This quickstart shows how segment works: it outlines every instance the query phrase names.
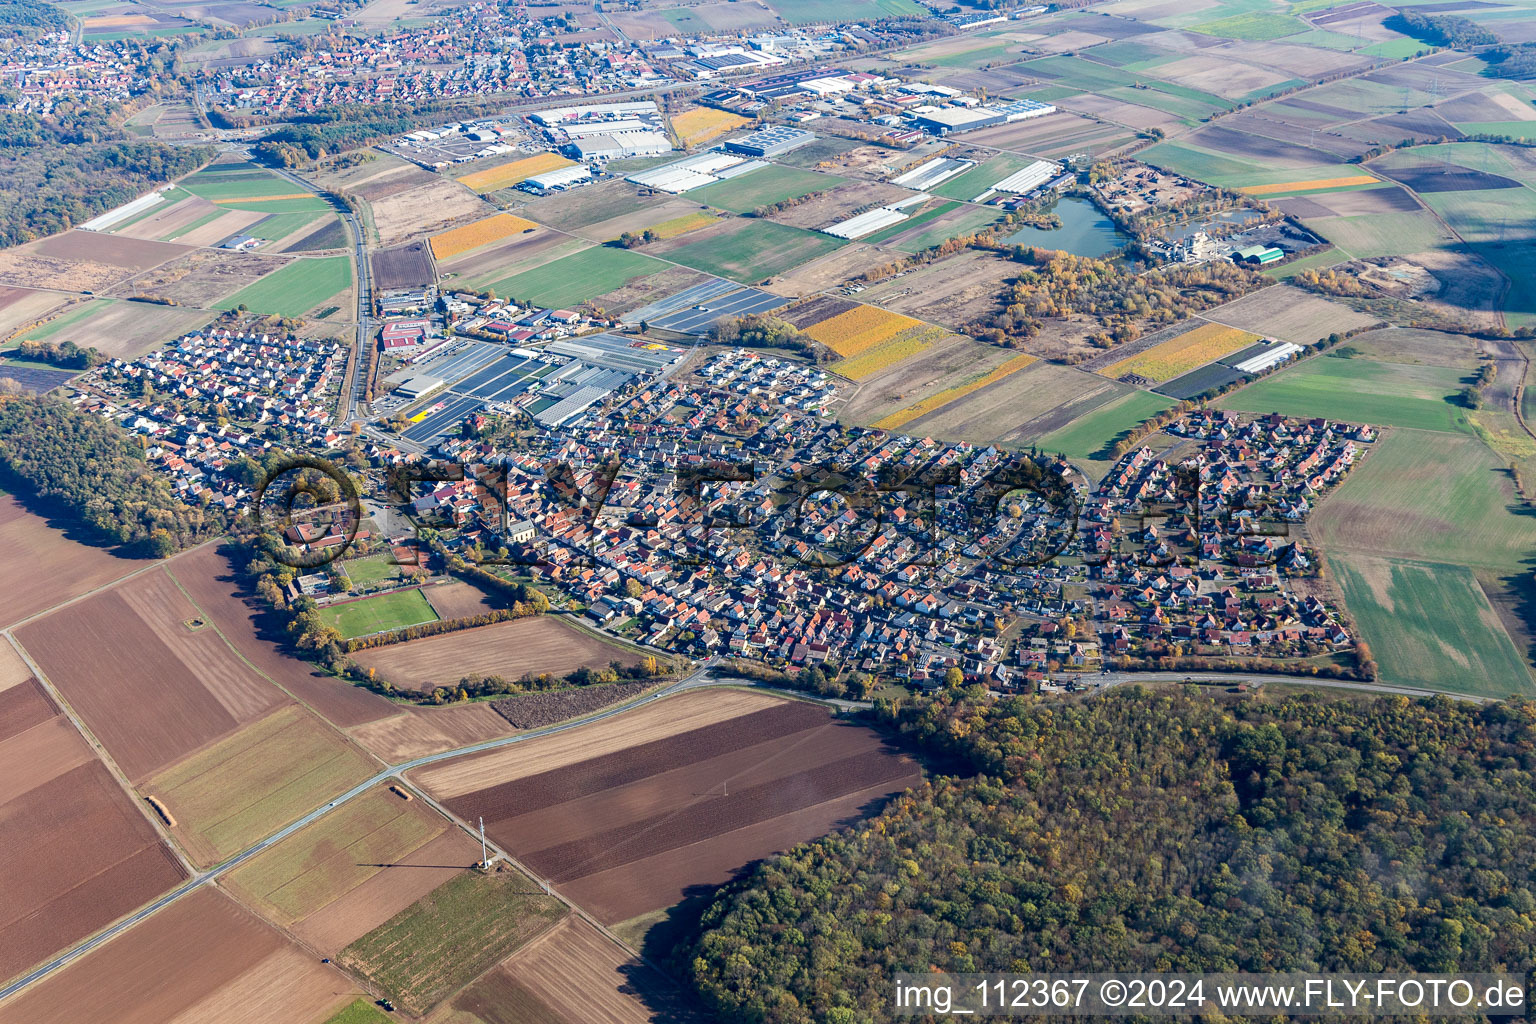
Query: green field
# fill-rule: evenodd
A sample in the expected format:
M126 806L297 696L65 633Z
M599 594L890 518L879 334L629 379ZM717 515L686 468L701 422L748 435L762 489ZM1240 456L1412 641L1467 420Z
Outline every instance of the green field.
M961 68L978 68L984 64L993 64L1003 62L1012 55L1017 53L1017 44L1002 43L980 46L976 48L929 59L924 62L940 67Z
M1102 460L1109 457L1108 450L1120 436L1155 414L1174 405L1172 400L1152 393L1137 390L1100 407L1064 427L1042 437L1035 443L1043 452L1064 454L1070 458Z
M923 230L912 236L903 238L894 245L900 249L915 252L940 244L951 238L975 233L998 219L1000 215L996 209L987 207L966 207L963 213Z
M245 208L275 212L283 212L279 208L285 203L308 203L313 208L328 210L330 206L308 189L286 179L280 178L252 165L224 165L195 173L179 183L181 188L194 195L238 209ZM306 198L294 200L275 200L242 205L238 200L294 195L307 192Z
M17 340L35 340L44 341L53 340L73 326L99 314L116 304L115 300L103 299L91 299L43 324L31 330L20 333Z
M958 200L970 200L985 192L992 184L1023 168L1033 162L1031 157L1002 154L992 158L929 190L931 194Z
M1364 48L1358 52L1366 55L1384 57L1390 59L1401 59L1413 56L1428 49L1428 45L1413 39L1406 38L1379 42Z
M1464 385L1461 371L1443 367L1381 362L1369 359L1326 356L1302 361L1230 394L1216 403L1222 408L1250 412L1277 412L1287 416L1304 418L1319 417L1380 426L1393 426L1442 431L1464 430L1465 414L1456 397Z
M1231 186L1262 183L1258 180L1268 174L1261 165L1244 162L1229 155L1221 155L1186 143L1162 142L1147 149L1140 155L1147 163L1203 181L1225 186Z
M685 245L666 254L674 262L746 284L753 284L809 262L846 244L845 240L767 221L740 219L726 232Z
M1515 495L1506 464L1474 436L1400 429L1380 440L1333 495L1326 497L1309 522L1323 551L1358 551L1374 555L1442 562L1506 572L1530 572L1528 561L1536 551L1536 521Z
M1327 558L1362 638L1369 644L1383 681L1490 697L1529 696L1536 692L1525 664L1471 570L1460 566L1393 559L1361 557L1335 553Z
M400 575L400 568L387 553L373 556L349 560L336 563L336 568L344 572L355 585L368 585L396 578Z
M666 269L666 264L640 253L612 246L595 246L496 282L490 286L497 295L549 307L570 307L620 287L631 280L652 275Z
M358 999L324 1023L327 1024L390 1024L395 1019L365 999Z
M233 309L243 304L249 311L288 317L297 317L353 284L350 257L340 257L298 259L224 299L216 308Z
M328 606L320 609L321 618L348 639L433 621L438 618L419 589L408 589L341 604Z
M836 187L849 179L798 168L771 165L733 178L687 192L687 199L735 213L749 213L760 207Z
M928 16L928 10L911 0L839 0L836 10L835 21L867 21L893 17ZM828 21L831 16L827 5L821 0L768 0L768 6L779 12L789 24L810 24Z
M244 849L369 776L375 770L362 754L311 714L292 705L185 759L141 787L142 792L162 800L177 820L180 831L193 837L186 845L190 857L199 864L213 863Z
M430 822L410 804L381 786L344 805L257 856L228 876L231 883L250 896L263 910L285 926L299 920L334 901L443 832L442 825Z
M1431 214L1423 211L1406 211L1398 213L1375 214L1347 217L1303 218L1305 225L1355 257L1364 258L1425 252L1450 246L1455 243Z
M566 908L519 871L505 869L489 874L469 870L457 876L342 951L337 960L384 990L406 1012L419 1015L560 920Z
M867 243L878 243L932 220L960 206L959 201L948 201L950 202L928 203L922 212L912 215L903 221L863 237L859 241Z

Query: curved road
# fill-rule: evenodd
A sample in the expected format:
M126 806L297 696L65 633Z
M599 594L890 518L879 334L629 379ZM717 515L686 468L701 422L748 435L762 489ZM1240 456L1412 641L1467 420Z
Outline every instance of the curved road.
M235 868L332 811L380 784L399 777L402 773L440 761L503 747L584 726L628 712L653 702L688 690L724 686L758 685L744 680L715 680L710 674L712 662L708 662L692 674L646 695L581 718L418 758L393 766L358 784L329 802L225 861L199 874L175 889L0 989L0 1002L31 986L202 886ZM869 706L855 701L818 701L845 709ZM777 691L799 699L808 699L806 694Z

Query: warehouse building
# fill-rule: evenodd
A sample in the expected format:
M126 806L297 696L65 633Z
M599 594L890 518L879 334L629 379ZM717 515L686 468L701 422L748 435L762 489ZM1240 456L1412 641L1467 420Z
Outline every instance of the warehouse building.
M540 195L569 188L573 185L586 182L591 179L591 171L582 164L560 168L541 174L532 176L518 185L519 189L532 192Z
M1004 114L990 107L945 107L924 111L915 111L911 114L914 125L932 134L942 136L954 132L971 130L1005 123L1007 119Z
M767 127L743 137L725 142L725 147L728 151L758 157L768 157L782 154L814 141L815 134L806 130L787 126L776 125Z
M604 161L613 159L662 155L671 151L671 143L663 134L650 131L634 131L620 134L601 135L580 139L564 147L565 154L582 162Z

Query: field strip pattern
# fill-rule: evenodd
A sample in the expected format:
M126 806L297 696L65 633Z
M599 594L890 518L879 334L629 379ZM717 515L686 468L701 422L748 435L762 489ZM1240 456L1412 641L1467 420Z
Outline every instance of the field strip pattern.
M883 418L872 425L878 429L896 430L908 423L998 381L1003 379L1037 361L1037 357L1024 354L1012 357L988 373L972 381L940 392Z

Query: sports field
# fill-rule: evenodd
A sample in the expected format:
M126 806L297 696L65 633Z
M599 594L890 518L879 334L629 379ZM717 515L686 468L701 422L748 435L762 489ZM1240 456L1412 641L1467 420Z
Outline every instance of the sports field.
M347 560L336 563L336 567L345 573L355 585L366 585L397 577L400 573L400 567L388 553L368 557Z
M216 308L233 309L243 305L251 312L291 317L299 316L352 285L351 257L339 256L326 258L296 260L273 273L225 298Z
M347 639L437 620L437 616L420 590L414 588L341 604L333 605L320 609L321 618L342 633Z
M1383 681L1490 697L1531 696L1536 692L1525 664L1471 570L1462 566L1393 559L1331 555L1327 559L1343 590L1347 606L1379 665L1379 676Z
M686 198L721 209L739 213L748 213L760 207L803 196L818 191L829 190L848 180L837 176L777 165L771 165L734 178L690 191Z
M783 273L837 249L846 243L841 239L763 220L739 219L726 230L684 245L666 253L667 257L677 263L746 284L752 284Z
M1108 459L1109 449L1120 435L1139 425L1149 417L1174 405L1171 400L1149 392L1135 391L1093 411L1070 424L1039 439L1037 443L1041 451L1063 454L1070 458L1087 459Z
M494 283L491 288L499 296L551 307L570 307L616 289L633 280L666 270L665 264L646 255L616 247L595 246Z
M1370 359L1327 356L1307 360L1230 394L1216 403L1222 408L1248 412L1277 412L1287 416L1303 418L1321 417L1376 426L1393 426L1453 432L1465 424L1465 413L1456 398L1463 385L1461 371L1443 367L1379 362Z

